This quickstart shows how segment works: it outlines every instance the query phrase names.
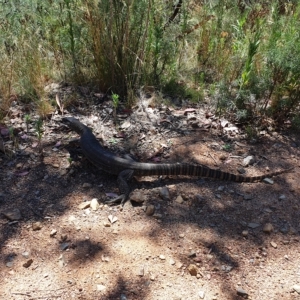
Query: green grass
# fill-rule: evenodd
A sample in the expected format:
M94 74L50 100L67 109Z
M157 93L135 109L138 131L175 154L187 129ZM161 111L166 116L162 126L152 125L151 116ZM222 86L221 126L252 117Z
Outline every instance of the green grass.
M12 0L0 6L0 99L0 116L4 117L14 96L36 102L38 108L44 105L38 103L48 98L43 88L50 82L62 81L75 84L96 86L103 92L113 92L120 96L120 101L126 101L128 106L134 104L136 91L142 86L153 86L172 97L183 97L195 102L203 101L205 93L215 100L217 113L242 116L250 121L251 117L257 115L268 115L279 121L289 118L295 118L299 115L300 43L299 33L300 23L300 3L296 1L289 1L282 5L280 0L258 1L244 6L237 0L204 1L205 5L193 0L182 1L178 14L168 23L174 12L173 1L153 0L101 0L60 0L56 1Z

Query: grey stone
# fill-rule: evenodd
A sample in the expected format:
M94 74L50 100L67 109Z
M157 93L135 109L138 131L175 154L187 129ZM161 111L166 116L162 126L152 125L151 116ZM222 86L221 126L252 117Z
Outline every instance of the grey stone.
M146 197L142 192L138 191L133 191L130 195L130 200L135 202L138 203L142 203L146 201Z
M4 216L11 221L21 220L19 219L21 219L21 214L20 210L16 208L17 209L8 210L4 212L3 213Z
M152 216L154 214L155 210L155 206L153 205L148 205L146 209L146 215L148 216Z
M159 189L159 193L160 197L164 200L170 200L170 193L168 188L167 187L163 187Z
M247 298L248 297L248 293L243 289L241 288L237 288L237 295Z
M273 185L274 183L274 181L270 178L264 178L263 181L264 182L268 184L269 184Z
M248 156L245 158L244 159L242 163L243 166L246 167L250 165L253 165L255 161L254 157L252 156Z
M248 227L254 229L260 226L260 224L258 223L250 222L252 223L248 223Z

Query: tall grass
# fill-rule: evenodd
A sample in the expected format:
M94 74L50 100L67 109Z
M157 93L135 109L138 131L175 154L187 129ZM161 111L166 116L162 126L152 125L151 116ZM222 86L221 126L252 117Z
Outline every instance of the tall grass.
M50 81L63 81L76 84L90 84L105 92L113 92L119 95L121 100L126 100L129 106L133 103L135 92L142 86L153 85L158 89L162 89L173 95L179 92L182 96L195 95L195 99L201 100L205 92L216 99L217 111L223 113L230 111L241 117L246 118L255 114L269 114L275 118L280 119L298 114L300 65L299 22L300 5L297 0L283 2L279 0L257 1L220 0L216 1L194 1L132 0L48 0L44 1L32 0L11 0L0 5L0 114L4 115L15 96L22 96L29 101L48 101L44 88Z

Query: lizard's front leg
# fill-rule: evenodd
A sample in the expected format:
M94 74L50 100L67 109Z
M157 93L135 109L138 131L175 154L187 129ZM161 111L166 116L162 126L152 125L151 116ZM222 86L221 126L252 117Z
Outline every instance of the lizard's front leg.
M119 190L121 194L121 195L111 200L105 202L108 204L113 204L119 202L121 202L121 205L124 205L129 196L130 192L130 188L128 182L133 177L134 171L134 170L129 169L125 169L119 173L117 181L118 183Z

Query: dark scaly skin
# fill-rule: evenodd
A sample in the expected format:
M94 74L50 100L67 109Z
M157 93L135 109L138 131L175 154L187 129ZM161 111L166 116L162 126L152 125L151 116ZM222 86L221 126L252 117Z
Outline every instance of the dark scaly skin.
M213 169L203 165L199 165L175 163L165 163L161 164L149 163L140 163L128 158L120 158L113 153L103 148L97 140L90 128L81 123L78 119L71 117L65 117L61 120L80 135L80 145L85 156L97 167L109 173L118 175L118 184L121 195L114 199L107 202L108 203L115 203L119 201L123 204L127 199L130 192L130 188L127 182L134 176L168 175L182 175L212 178L222 180L237 182L246 182L251 183L261 181L267 177L271 177L290 171L292 168L253 177L238 175Z

